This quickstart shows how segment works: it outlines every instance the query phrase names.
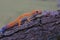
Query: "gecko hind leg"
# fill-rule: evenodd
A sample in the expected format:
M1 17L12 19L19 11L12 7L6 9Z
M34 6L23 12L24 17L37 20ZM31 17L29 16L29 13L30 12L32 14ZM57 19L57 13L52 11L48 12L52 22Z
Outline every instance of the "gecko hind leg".
M26 22L24 21L27 21L27 17L25 17L20 20L18 20L18 25L19 27Z

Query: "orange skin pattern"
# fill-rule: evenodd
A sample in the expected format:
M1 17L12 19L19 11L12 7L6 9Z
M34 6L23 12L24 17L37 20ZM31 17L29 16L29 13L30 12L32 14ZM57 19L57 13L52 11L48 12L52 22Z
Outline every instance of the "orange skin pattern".
M9 28L13 26L14 26L17 22L19 27L21 23L21 19L25 17L25 16L29 16L28 17L32 15L31 13L25 13L22 15L18 16L18 18L17 19L13 21L8 24Z
M19 27L20 26L22 18L27 17L28 17L27 20L30 21L29 17L33 15L34 13L35 15L36 10L32 11L32 13L25 13L19 16L18 17L17 19L13 21L8 24L8 28L9 28L13 27L17 22ZM40 12L42 11L37 11Z

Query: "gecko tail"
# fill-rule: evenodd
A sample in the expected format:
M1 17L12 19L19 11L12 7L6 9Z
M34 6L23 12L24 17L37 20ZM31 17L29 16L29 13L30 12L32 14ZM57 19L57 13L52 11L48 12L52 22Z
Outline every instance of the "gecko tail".
M4 33L7 28L7 25L6 25L4 26L0 29L1 34L2 33Z

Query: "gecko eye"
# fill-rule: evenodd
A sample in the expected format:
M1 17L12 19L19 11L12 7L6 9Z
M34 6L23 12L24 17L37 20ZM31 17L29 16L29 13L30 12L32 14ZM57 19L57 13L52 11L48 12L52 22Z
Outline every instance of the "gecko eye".
M41 14L43 12L40 10L33 10L32 13L35 14Z
M38 10L34 13L39 13Z
M32 12L33 14L38 13L38 10L33 10Z
M36 10L36 13L41 14L42 12L42 10Z

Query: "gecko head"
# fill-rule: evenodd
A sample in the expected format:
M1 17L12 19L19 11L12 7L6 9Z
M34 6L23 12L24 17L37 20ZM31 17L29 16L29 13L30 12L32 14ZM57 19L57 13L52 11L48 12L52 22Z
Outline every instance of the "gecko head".
M40 10L34 10L33 9L32 14L41 14L43 12Z

